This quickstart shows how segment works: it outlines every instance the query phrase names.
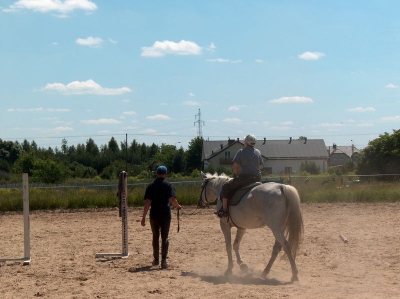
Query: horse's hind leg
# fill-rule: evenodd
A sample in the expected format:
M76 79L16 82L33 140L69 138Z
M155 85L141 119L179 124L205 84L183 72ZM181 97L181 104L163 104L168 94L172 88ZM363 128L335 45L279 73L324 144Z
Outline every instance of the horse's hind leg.
M269 273L275 260L282 248L281 244L276 240L275 241L275 245L274 243L272 254L270 259L266 267L262 273L261 275L264 277L266 277Z
M280 230L272 230L277 242L281 245L289 260L291 266L292 272L292 276L291 280L292 282L300 280L298 278L298 272L296 264L294 259L292 253L291 247L289 243L286 239L282 231ZM262 275L266 275L270 269L269 270L267 266L263 272ZM272 260L274 255L274 250L269 264L271 263L271 268L272 266L271 260ZM274 249L278 249L278 247L275 242ZM275 256L274 261L276 257L277 256Z
M243 261L241 257L239 249L241 241L246 231L246 229L242 228L238 228L237 231L234 243L233 244L233 249L236 255L237 262L240 267L241 270L246 273L248 272L248 267Z

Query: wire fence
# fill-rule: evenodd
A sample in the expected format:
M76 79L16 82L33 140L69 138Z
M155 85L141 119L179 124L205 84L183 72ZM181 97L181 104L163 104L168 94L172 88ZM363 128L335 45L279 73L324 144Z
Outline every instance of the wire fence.
M273 182L294 185L294 186L303 185L318 185L335 184L338 186L347 186L361 183L386 182L400 182L400 174L387 174L365 175L358 175L353 174L349 175L328 175L306 176L297 176L287 175L276 177L266 177L262 178L262 183ZM78 189L105 189L107 190L118 189L118 183L102 184L97 184L89 183L70 185L48 185L37 183L30 183L30 189L53 189L57 190ZM170 183L176 186L178 185L187 186L192 185L196 187L201 185L202 180L192 180L188 181L173 181ZM145 188L150 182L138 182L136 183L128 183L128 189ZM22 185L23 184L18 183L14 184L9 184L1 185L0 189L21 189Z

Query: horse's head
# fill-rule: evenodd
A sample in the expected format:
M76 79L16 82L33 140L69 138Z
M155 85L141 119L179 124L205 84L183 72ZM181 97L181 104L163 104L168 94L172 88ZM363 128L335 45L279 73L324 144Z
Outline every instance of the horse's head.
M221 183L220 177L216 174L212 175L208 173L206 174L205 175L202 171L201 174L203 178L203 182L201 186L201 192L200 196L198 200L198 206L200 207L204 207L213 202L216 201L220 194L220 192L222 185L226 180L223 180Z

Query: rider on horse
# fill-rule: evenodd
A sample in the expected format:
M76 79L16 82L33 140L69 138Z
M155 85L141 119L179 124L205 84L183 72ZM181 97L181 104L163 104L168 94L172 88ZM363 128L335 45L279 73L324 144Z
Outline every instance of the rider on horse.
M222 218L223 217L229 217L228 201L233 195L238 188L257 182L261 182L261 174L260 169L263 164L262 157L260 151L254 147L257 140L255 136L251 134L244 137L244 147L238 151L233 159L233 170L236 176L232 179L227 181L222 187L220 196L223 204L222 209L218 211L217 215Z

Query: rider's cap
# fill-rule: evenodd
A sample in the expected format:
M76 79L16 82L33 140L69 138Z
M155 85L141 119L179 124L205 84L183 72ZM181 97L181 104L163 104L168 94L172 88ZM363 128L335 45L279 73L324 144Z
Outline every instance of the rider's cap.
M248 145L253 146L256 144L257 140L255 136L251 134L250 134L246 136L245 136L244 140L246 141Z
M167 173L167 167L165 166L158 166L156 172L159 174L163 174Z

